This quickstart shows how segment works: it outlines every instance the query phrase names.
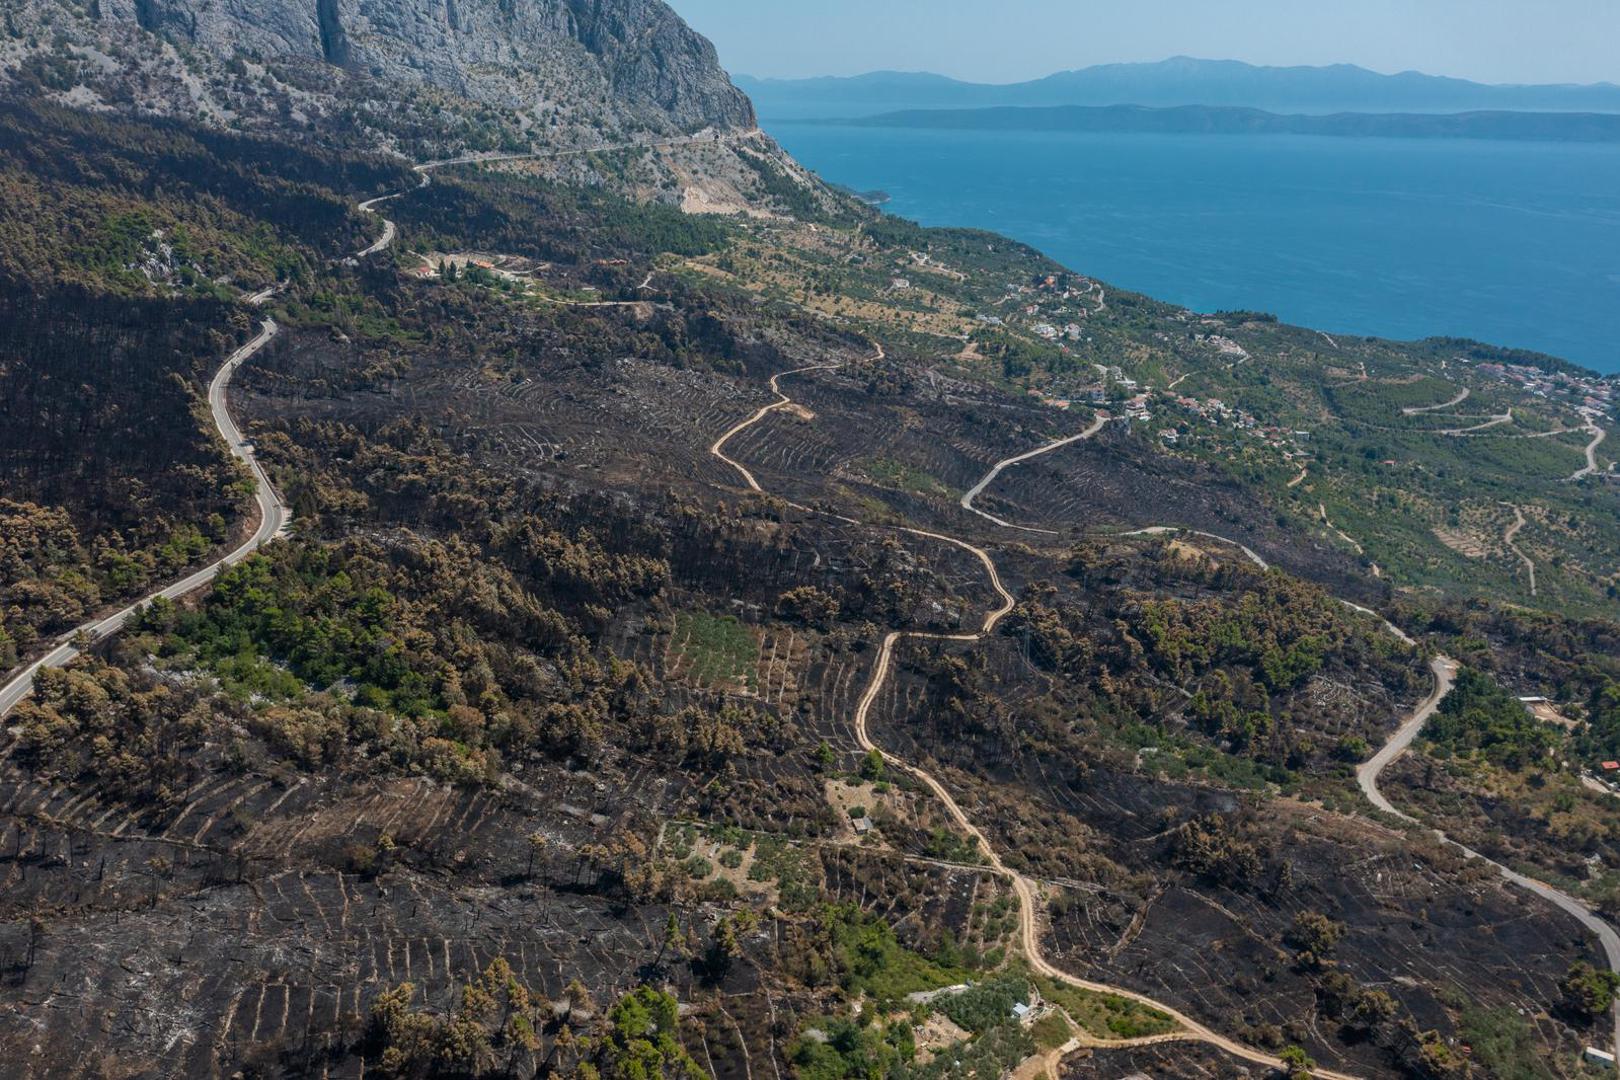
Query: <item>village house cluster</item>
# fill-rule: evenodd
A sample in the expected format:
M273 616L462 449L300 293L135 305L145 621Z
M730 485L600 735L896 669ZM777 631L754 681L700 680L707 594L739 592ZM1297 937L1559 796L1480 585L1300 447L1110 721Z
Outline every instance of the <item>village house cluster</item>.
M1569 404L1589 422L1613 416L1616 405L1620 403L1620 392L1614 379L1591 375L1578 375L1565 372L1547 372L1535 366L1486 362L1474 365L1474 370L1479 374L1498 379L1533 397Z
M1102 304L1102 287L1088 278L1068 275L1047 275L1033 284L1008 283L1006 293L1000 303L1014 306L1018 314L1035 321L1028 327L1031 332L1048 341L1078 343L1084 338L1084 321L1092 315L1093 308L1087 304ZM998 327L1006 325L1004 317L980 314L979 322Z

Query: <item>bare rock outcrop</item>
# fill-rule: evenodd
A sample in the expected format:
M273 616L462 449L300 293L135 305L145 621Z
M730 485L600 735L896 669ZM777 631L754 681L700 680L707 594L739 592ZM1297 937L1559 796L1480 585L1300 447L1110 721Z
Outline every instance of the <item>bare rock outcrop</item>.
M133 106L143 111L210 118L238 126L275 121L302 122L407 109L400 96L426 98L426 111L437 118L446 107L468 127L481 127L489 138L563 140L753 129L753 106L721 68L713 46L660 0L96 0L23 0L5 19L0 71L15 78L44 53L55 58L41 79L75 104ZM407 126L422 127L424 118L411 116Z

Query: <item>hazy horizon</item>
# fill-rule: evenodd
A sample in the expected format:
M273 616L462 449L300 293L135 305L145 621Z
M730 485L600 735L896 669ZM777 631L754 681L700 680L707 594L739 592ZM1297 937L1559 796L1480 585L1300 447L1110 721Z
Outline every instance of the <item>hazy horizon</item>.
M1287 67L1352 64L1385 74L1413 71L1495 84L1620 83L1620 5L1603 0L1437 0L1370 0L1352 9L1308 0L1234 0L1217 8L1200 0L1146 0L1126 10L1085 0L822 0L817 5L759 4L753 0L671 0L672 5L693 27L714 41L726 69L762 79L850 76L879 71L927 72L971 82L1011 84L1097 64L1151 62L1184 56Z
M1387 76L1410 74L1460 79L1482 85L1503 86L1537 86L1560 85L1583 86L1620 86L1620 79L1546 81L1495 82L1417 68L1383 69L1347 61L1318 64L1263 64L1234 57L1176 54L1148 60L1106 60L1054 69L1012 79L973 79L925 68L881 67L841 74L783 75L765 75L740 67L727 70L734 77L766 82L772 81L793 82L825 78L852 79L875 75L903 75L936 76L974 85L997 86L1019 85L1070 72L1116 65L1150 65L1185 59L1203 62L1240 62L1259 68L1320 68L1350 66Z

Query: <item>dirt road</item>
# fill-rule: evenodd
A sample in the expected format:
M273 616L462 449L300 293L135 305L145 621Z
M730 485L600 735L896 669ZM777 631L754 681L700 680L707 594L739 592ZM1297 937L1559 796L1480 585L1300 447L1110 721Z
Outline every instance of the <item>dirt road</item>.
M1504 545L1520 559L1527 569L1530 595L1535 598L1538 594L1536 563L1514 543L1517 536L1527 523L1522 509L1517 506L1512 506L1515 516L1514 522L1505 530L1503 538Z
M1512 408L1504 413L1491 416L1480 423L1469 427L1446 429L1435 431L1436 435L1455 437L1466 436L1503 425L1512 423L1514 418Z
M1461 404L1470 397L1472 391L1468 388L1463 388L1455 397L1445 402L1424 406L1407 407L1402 409L1403 415L1412 416L1445 410Z
M1053 441L1033 450L997 462L985 476L962 496L960 504L963 508L1000 526L1026 532L1048 535L1059 535L1058 531L1016 525L978 509L973 505L974 501L1007 468L1049 453L1077 442L1090 439L1107 423L1109 416L1105 413L1099 413L1091 425L1080 433Z
M1205 1042L1237 1058L1269 1068L1284 1068L1279 1058L1243 1045L1213 1031L1179 1011L1149 997L1124 988L1078 978L1046 961L1041 943L1039 918L1042 902L1038 884L1007 866L983 832L972 822L943 783L926 770L881 748L871 738L868 725L871 709L888 678L896 645L905 639L974 643L991 633L1015 605L1015 598L1006 588L988 551L958 538L924 530L901 528L896 531L946 542L975 556L984 568L1000 603L986 614L977 633L949 634L892 631L883 638L852 723L860 749L880 754L886 763L913 776L937 798L957 827L974 841L992 872L1007 881L1019 900L1020 944L1033 971L1081 989L1124 997L1166 1014L1185 1030L1172 1038ZM773 377L769 385L779 398L729 429L710 446L710 453L738 471L752 491L763 492L752 472L725 454L722 448L732 438L793 400L780 389L780 377L810 370L826 370L836 365L828 364L795 369ZM1167 1041L1172 1037L1158 1036L1140 1040L1123 1040L1110 1046L1147 1045ZM1323 1080L1352 1080L1348 1075L1319 1068L1312 1073ZM1019 459L1007 459L974 489L981 492L995 472ZM1021 456L1024 460L1057 447L1053 444Z
M981 830L972 822L943 783L926 770L883 749L872 740L869 729L870 712L892 670L895 646L904 639L974 643L987 636L1015 605L988 552L961 539L921 530L901 529L907 533L945 541L977 556L1001 602L986 615L979 633L947 634L891 631L883 638L867 684L857 706L853 726L858 745L865 751L879 753L886 763L915 777L938 799L958 828L973 839L991 870L1010 884L1019 901L1021 947L1033 971L1081 989L1118 995L1166 1013L1185 1031L1143 1042L1180 1038L1204 1042L1241 1059L1270 1068L1282 1067L1280 1060L1222 1036L1175 1009L1135 991L1078 978L1046 961L1040 940L1039 912L1041 897L1038 884L1008 866ZM1374 757L1357 769L1357 783L1373 806L1414 824L1416 820L1393 807L1378 788L1378 775L1405 752L1452 688L1457 664L1443 655L1431 661L1436 687ZM1435 834L1470 857L1490 863L1510 883L1536 894L1577 919L1598 938L1612 970L1620 975L1620 934L1578 900L1549 885L1513 871L1456 842L1437 830ZM710 452L736 470L756 493L763 490L749 469L722 453L725 442L793 400L781 390L779 374L769 384L779 398L728 430L712 446ZM1088 431L997 463L962 499L963 508L1011 529L1022 529L976 509L971 502L1007 467L1095 433ZM1172 527L1150 527L1124 535L1193 534L1235 546L1260 569L1269 569L1269 563L1247 546L1215 534ZM1410 646L1416 642L1388 620L1380 620L1389 633ZM1318 1067L1313 1074L1326 1080L1350 1080L1346 1075ZM1620 1049L1620 1005L1614 1011L1614 1046ZM1378 618L1370 609L1342 600L1349 609ZM817 365L781 375L836 366ZM1591 458L1600 437L1588 451Z
M786 376L817 370L830 370L836 367L836 363L809 365L773 375L769 382L770 390L777 395L778 400L762 407L749 417L735 425L716 439L709 449L709 453L737 471L742 477L750 490L763 494L763 490L750 470L723 452L724 445L737 435L760 421L769 414L792 403L792 399L782 392L779 385L780 379ZM883 348L878 346L877 359L884 359Z
M435 170L459 165L490 164L552 159L641 147L652 149L665 148L701 141L701 136L687 136L658 142L628 142L583 148L575 148L507 154L475 154L421 163L411 167L420 178L416 191L426 187L431 183L430 173ZM383 218L383 231L377 240L356 254L353 258L363 258L389 249L397 238L397 227L393 221ZM376 214L379 204L403 197L410 189L375 197L357 204L357 209L368 214Z
M1594 422L1585 429L1594 436L1592 440L1585 449L1587 465L1567 478L1572 481L1578 480L1598 472L1599 468L1596 456L1597 449L1607 438L1607 431Z
M1245 545L1229 538L1208 532L1176 526L1153 526L1120 534L1124 536L1185 534L1199 536L1217 541L1239 549L1246 558L1261 570L1268 570L1272 567L1263 557Z

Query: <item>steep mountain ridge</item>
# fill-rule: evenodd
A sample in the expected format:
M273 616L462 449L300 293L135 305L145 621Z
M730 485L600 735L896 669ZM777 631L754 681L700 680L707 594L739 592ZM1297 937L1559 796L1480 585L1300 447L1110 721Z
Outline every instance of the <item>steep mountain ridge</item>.
M702 130L747 131L755 127L752 106L720 67L713 47L659 0L98 0L27 0L5 17L6 47L0 51L0 71L68 103L92 107L125 107L243 127L349 124L387 130L398 140L438 127L462 131L472 147L516 146L527 140L597 142L641 134L674 135Z

